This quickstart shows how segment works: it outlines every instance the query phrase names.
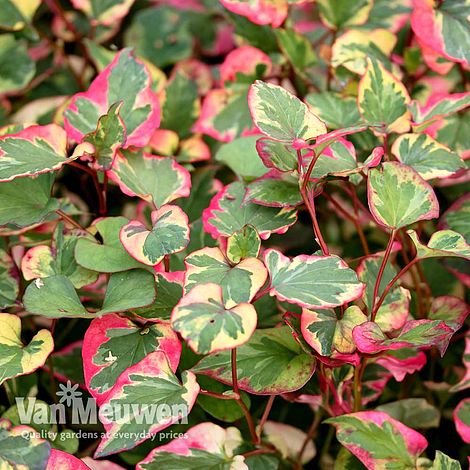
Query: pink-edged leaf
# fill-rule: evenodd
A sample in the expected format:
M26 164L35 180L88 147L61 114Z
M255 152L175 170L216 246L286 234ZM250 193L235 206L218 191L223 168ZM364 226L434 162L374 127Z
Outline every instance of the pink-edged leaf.
M171 205L164 205L159 209L151 213L152 228L149 231L144 224L137 220L132 220L121 228L120 233L120 240L126 250L133 258L142 263L150 266L154 266L161 262L164 256L179 252L185 249L189 242L189 222L188 217L185 213L179 206Z
M436 93L432 94L424 106L420 105L418 101L414 101L410 104L410 108L414 124L418 126L418 128L426 127L436 120L457 112L470 106L470 92L464 92L462 93L449 94L445 93Z
M192 288L179 302L172 312L171 321L172 328L180 334L197 354L205 354L238 347L247 342L255 330L257 322L257 314L255 308L250 304L242 302L231 308L225 307L222 286L212 283L199 284Z
M150 470L156 468L192 468L196 467L207 468L226 468L232 470L248 470L248 466L244 462L244 457L240 455L234 455L234 450L243 444L243 439L239 430L235 427L223 428L213 423L205 422L196 425L188 430L183 437L175 439L167 444L154 448L146 458L137 464L137 470Z
M15 178L40 174L57 170L73 158L68 159L66 149L67 141L65 131L59 126L55 124L44 125L46 126L34 125L13 134L5 134L0 137L0 182L9 181Z
M387 351L408 348L429 349L435 345L443 356L450 338L454 332L445 322L437 320L409 320L403 327L397 336L390 338L386 336L375 322L367 322L354 328L353 333L353 337L357 347L362 353L373 354L383 351Z
M111 64L104 69L92 83L87 91L75 95L64 113L64 124L69 138L77 142L81 141L83 137L96 129L99 118L107 113L112 104L122 101L120 116L124 124L127 137L125 147L133 146L142 147L146 145L160 122L160 110L157 97L151 88L151 77L145 65L139 60L134 57L130 49L125 49L116 55Z
M223 142L230 142L235 138L252 131L253 124L249 111L247 101L247 90L245 86L238 89L214 89L209 92L204 99L201 110L200 116L192 128L193 132L201 133ZM237 115L237 119L233 119L233 115Z
M316 365L316 360L313 355L305 352L293 337L289 327L285 326L280 328L257 329L247 343L237 348L237 364L238 382L240 389L253 394L263 395L278 394L295 391L304 386L313 375ZM225 384L232 385L231 358L231 350L225 350L207 356L200 360L191 370L197 374L207 375Z
M194 135L182 141L181 141L179 150L178 154L176 158L178 162L191 163L210 160L211 156L211 152L209 147L203 140L202 136Z
M400 382L404 380L406 374L413 374L423 368L427 360L426 355L424 352L411 349L399 349L401 350L390 351L378 357L375 362L383 367L392 374L396 381Z
M458 392L470 388L470 332L467 332L465 339L465 349L463 354L462 361L465 367L465 372L459 381L459 382L452 386L450 390L452 392Z
M115 24L120 22L127 14L135 0L113 0L105 2L98 0L72 0L72 4L74 8L82 10L91 20L91 24L95 26L97 25L112 26Z
M470 241L470 226L468 222L470 211L470 194L467 193L457 199L443 215L439 223L440 228L447 228L459 233L464 237L468 244Z
M272 170L267 173L256 180L247 185L247 190L246 199L260 205L271 207L295 207L303 203L299 188L298 178L290 174L276 170Z
M253 76L257 76L257 68L264 65L264 74L270 74L272 67L272 63L270 58L263 52L255 47L247 45L235 49L228 54L220 67L220 78L222 82L229 81L235 81L238 74Z
M316 140L314 145L311 148L315 150L316 154L320 154L323 150L334 142L348 135L362 132L366 130L369 126L363 124L359 124L349 127L341 128L327 133L319 136ZM374 127L373 125L369 127Z
M150 353L154 351L164 351L169 361L170 367L173 371L177 369L181 352L181 345L176 335L167 323L153 323L149 325L140 326L130 320L114 314L110 314L93 320L84 336L84 341L82 350L85 380L88 389L99 405L103 402L122 373L143 359Z
M264 284L267 278L267 271L263 263L259 259L252 257L244 259L237 264L231 265L227 260L222 251L218 248L207 247L196 251L187 256L185 260L186 269L185 278L185 293L189 292L194 286L207 283L215 283L222 287L224 303L227 309L244 302L251 302L255 295Z
M173 130L161 129L156 129L153 133L148 144L152 150L154 152L159 155L166 156L173 156L177 151L179 143L179 137L177 133Z
M359 281L355 272L340 258L336 256L316 256L300 255L290 259L275 249L269 249L264 253L265 264L269 271L271 282L270 295L274 295L280 300L284 300L308 308L324 308L335 307L354 300L362 295L365 285ZM309 285L309 289L305 289L305 285Z
M125 468L109 460L102 460L104 459L97 460L93 459L90 457L85 457L81 459L88 467L91 470L125 470Z
M256 149L260 158L265 166L280 171L285 172L297 170L298 166L298 162L295 150L292 147L281 142L276 141L269 138L264 137L256 140Z
M76 457L64 451L52 448L51 450L49 459L45 468L45 470L89 470L89 467L83 461Z
M413 230L408 230L407 233L412 240L416 248L416 257L422 259L436 257L458 257L470 260L470 245L467 243L462 235L452 230L441 230L433 233L427 245L421 243L416 232Z
M376 222L380 225L393 229L397 229L421 220L430 220L439 216L439 204L436 196L431 186L413 169L403 164L394 162L384 162L380 168L369 170L368 185L368 197L369 207Z
M337 439L364 464L368 470L381 470L392 465L396 468L415 468L417 458L426 448L428 444L424 436L394 419L384 412L376 411L364 411L327 419L326 422L335 426Z
M167 355L162 351L149 352L140 362L125 369L116 381L114 386L100 406L99 417L106 431L95 453L95 457L101 457L132 448L164 429L187 417L195 402L200 389L193 372L185 371L181 373L181 382L175 375L168 362ZM134 439L127 438L128 433L134 433L138 437Z
M309 345L322 356L326 356L337 357L336 353L345 354L352 354L356 351L356 346L353 340L352 332L355 327L367 321L366 315L356 306L351 306L345 310L342 318L338 319L334 311L330 310L325 310L313 311L306 309L302 309L301 326L302 335Z
M275 28L280 26L286 18L288 13L288 4L287 0L254 0L248 2L244 0L221 0L222 5L230 11L239 15L245 16L252 22L256 24L265 25L270 24Z
M285 143L299 145L306 145L305 141L315 138L327 132L325 124L314 114L310 111L309 107L295 96L282 87L257 80L250 88L248 96L248 103L251 115L254 123L260 132L273 139Z
M122 192L130 196L136 196L153 203L157 208L163 205L181 197L189 197L191 186L191 178L189 172L183 167L176 162L174 158L166 157L160 157L142 152L136 153L126 151L118 154L114 162L113 167L108 173L109 177L118 184Z
M210 206L204 210L202 218L205 231L215 238L222 236L229 237L235 232L241 229L246 225L251 225L255 228L262 239L267 239L273 233L285 233L291 225L295 223L297 219L297 214L294 208L277 208L262 206L245 200L245 188L241 182L235 182L225 187L216 195L212 198Z
M414 0L413 6L414 6L411 18L411 25L414 32L420 41L446 58L454 62L468 65L470 61L470 54L468 50L464 45L469 43L470 39L470 27L468 19L470 11L470 7L467 1L461 0L450 2L435 3L428 0Z
M470 443L470 398L464 399L458 404L453 413L453 416L456 429L462 440L466 443Z

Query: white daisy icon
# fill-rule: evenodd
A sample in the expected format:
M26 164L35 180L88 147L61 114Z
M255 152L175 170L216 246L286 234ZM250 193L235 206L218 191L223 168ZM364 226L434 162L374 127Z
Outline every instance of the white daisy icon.
M69 379L66 384L67 385L59 384L60 390L56 393L60 398L59 403L65 403L69 407L74 401L82 396L82 392L78 390L79 384L72 385L71 381Z

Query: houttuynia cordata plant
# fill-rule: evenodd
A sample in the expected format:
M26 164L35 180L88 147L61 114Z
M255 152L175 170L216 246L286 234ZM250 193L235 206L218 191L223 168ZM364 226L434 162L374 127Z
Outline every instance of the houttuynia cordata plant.
M122 470L301 470L456 470L467 468L470 445L470 336L466 287L470 287L470 119L470 0L0 0L0 470Z

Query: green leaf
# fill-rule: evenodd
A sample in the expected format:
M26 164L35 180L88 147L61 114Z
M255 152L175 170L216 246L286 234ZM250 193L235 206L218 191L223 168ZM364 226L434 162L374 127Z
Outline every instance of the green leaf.
M41 2L40 0L19 1L17 0L0 0L0 28L5 30L16 31L20 30L30 23L30 22Z
M216 161L222 162L226 165L235 173L239 176L247 180L251 180L259 177L265 174L268 170L263 164L258 155L256 148L256 143L259 136L249 136L235 139L228 143L221 145L215 156Z
M186 371L182 372L180 382L169 366L166 355L163 351L156 351L150 353L142 360L133 366L126 369L121 375L105 400L101 405L99 417L105 427L106 433L97 449L95 456L100 457L130 449L164 429L184 418L189 414L199 392L199 387L193 373ZM125 436L135 432L138 437L131 440ZM130 408L128 413L121 413L125 406Z
M460 464L458 461L451 458L445 454L437 450L435 455L435 459L431 468L431 470L463 470Z
M19 290L19 283L17 277L15 276L16 272L16 266L10 255L4 250L0 248L0 308L3 308L15 305Z
M367 59L367 68L365 73L359 84L358 93L358 102L359 110L365 122L372 126L381 126L380 132L385 133L395 132L400 133L407 132L410 127L410 113L407 107L410 102L410 98L404 85L396 78L379 62L375 60Z
M265 252L265 264L269 271L271 282L270 295L274 295L280 300L284 300L309 308L322 308L335 307L358 298L363 292L364 286L358 279L355 272L340 258L335 256L315 256L301 255L291 259L274 249L270 249Z
M470 196L464 195L456 201L452 205L445 213L442 218L442 225L450 229L463 235L467 243L470 243Z
M251 393L264 395L285 393L300 389L311 377L315 369L315 358L303 352L299 345L293 338L288 327L258 330L254 332L249 342L237 349L237 366L238 382L241 389ZM231 368L231 356L230 351L217 352L204 358L192 369L195 373L207 375L227 384L232 385Z
M427 180L435 178L445 178L452 175L466 166L458 155L426 134L419 134L415 133L402 135L393 143L392 152L399 161L411 167L419 173L423 178Z
M119 184L121 191L130 196L137 196L145 200L153 203L157 208L178 198L190 196L191 180L189 172L170 157L161 157L141 152L135 152L125 151L118 154L114 162L113 168L107 173L113 180Z
M307 140L312 139L327 132L325 124L309 110L308 106L282 87L259 81L257 81L250 88L248 99L249 107L254 122L258 129L267 136L279 141L287 143L293 143L296 139Z
M66 277L62 275L57 275L45 278L38 278L29 284L23 297L23 301L25 308L28 312L51 318L74 317L89 318L94 316L85 309L80 300L71 281Z
M303 308L301 320L301 330L304 338L310 346L322 356L330 356L334 357L336 353L345 354L351 354L355 352L356 346L353 341L352 332L354 328L367 320L367 318L357 306L351 306L345 310L342 318L338 319L334 311L328 310L321 310L316 312Z
M151 212L151 217L152 227L150 231L139 220L132 220L121 228L120 233L120 239L122 244L126 250L133 258L142 263L150 266L154 266L161 262L165 256L179 252L185 249L189 242L189 234L188 217L180 207L173 205L164 205L159 210Z
M223 253L219 248L207 247L189 254L185 260L186 269L185 278L185 293L189 292L194 286L207 283L212 283L217 284L222 288L224 303L228 309L240 303L247 302L251 302L255 295L264 284L267 278L267 272L262 262L256 258L248 258L233 266L228 262Z
M381 168L370 170L368 176L368 195L369 207L376 222L380 225L394 229L401 228L421 220L428 220L439 216L439 206L437 198L431 186L414 170L407 166L396 162L384 162Z
M100 0L71 0L75 8L80 9L88 16L92 25L101 24L108 26L111 26L119 23L122 18L126 16L130 8L134 2L134 0L108 0L104 2Z
M329 28L336 30L352 26L360 25L366 22L373 5L373 0L355 0L352 4L350 0L318 0L319 12L323 23Z
M52 212L59 208L59 200L50 197L54 179L54 173L39 175L37 178L19 178L9 182L2 182L0 185L0 225L12 224L19 227L23 227L41 222Z
M440 417L440 413L438 409L430 404L423 398L408 398L384 404L377 407L376 410L384 412L393 418L410 427L425 429L439 427Z
M287 173L278 172L277 170L273 170L264 176L251 183L247 187L247 193L246 198L258 204L270 207L294 207L302 204L302 198L300 193L298 177L292 175Z
M36 175L57 170L67 163L67 156L66 149L67 139L65 131L56 124L51 124L44 126L30 126L14 134L7 134L0 137L0 181L9 181L18 177ZM77 156L71 158L77 158Z
M376 411L363 411L328 419L324 422L335 425L339 442L355 455L370 470L376 470L388 468L393 468L410 470L416 468L416 458L427 448L427 441L422 435L382 412Z
M220 236L228 237L248 224L255 228L262 239L266 239L273 233L283 233L287 231L288 227L295 223L297 215L295 209L289 208L275 208L262 206L245 200L245 188L241 182L234 182L226 187L213 198L209 207L204 211L203 216L204 230L216 239Z
M125 44L134 47L137 55L147 59L156 66L161 68L173 64L190 56L192 49L192 38L190 34L189 27L186 17L173 8L165 7L149 8L139 11L133 18L131 25L126 31L124 38ZM154 25L159 25L158 29Z
M44 364L47 358L54 348L54 343L51 333L45 329L40 330L31 340L29 344L25 346L21 340L21 321L18 316L5 313L0 313L0 352L2 359L0 366L0 385L6 380L19 376L32 373ZM0 457L3 451L0 450Z
M180 334L197 354L204 354L237 347L247 342L256 328L257 318L256 309L249 303L239 303L231 309L225 306L221 287L217 284L209 283L197 285L184 296L173 310L171 318L172 328Z
M153 274L143 269L131 270L112 274L109 279L103 304L98 314L101 315L108 313L119 312L146 306L152 303L155 298L155 284Z
M120 241L119 237L120 229L129 221L124 217L108 217L95 222L94 226L103 243L86 238L80 238L77 242L75 250L75 255L77 263L85 268L96 271L109 273L122 271L135 268L142 267L142 264L133 259L125 250Z
M113 103L109 108L108 113L100 117L97 124L96 130L89 133L83 138L83 142L86 142L92 145L92 152L101 170L106 170L110 169L116 155L118 149L124 145L126 140L126 132L124 123L120 116L120 111L124 102Z
M466 243L464 237L460 234L451 230L441 230L433 233L427 245L422 244L419 239L417 233L413 230L408 230L407 232L416 247L417 252L416 257L420 259L436 257L461 257L470 260L470 245Z
M169 82L165 88L163 96L162 117L161 128L176 131L181 138L189 137L192 126L197 119L200 109L198 94L196 83L185 76L181 73L177 73L175 77Z
M0 429L0 467L7 469L14 469L27 468L33 470L46 468L51 449L49 442L44 439L37 437L37 431L27 426L18 426L11 429L7 426Z
M0 94L12 92L23 89L29 83L34 76L36 68L34 61L30 58L25 42L20 40L16 40L14 36L9 34L2 34L0 37ZM0 9L3 10L3 4ZM3 11L0 14L2 15Z
M229 261L236 264L240 262L241 260L254 257L255 258L259 255L261 244L260 238L255 228L251 225L247 225L237 231L227 239L227 243L226 254Z

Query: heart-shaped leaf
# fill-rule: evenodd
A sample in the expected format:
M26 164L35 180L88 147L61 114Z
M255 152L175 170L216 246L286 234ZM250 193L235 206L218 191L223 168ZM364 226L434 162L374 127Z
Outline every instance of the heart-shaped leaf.
M150 266L154 266L161 262L164 256L179 252L185 249L189 242L189 222L188 217L180 207L173 205L164 205L159 210L151 212L151 217L152 227L150 231L139 220L132 220L121 228L120 233L120 239L122 244L126 250L133 258L142 263Z
M317 256L299 255L291 260L275 249L270 249L265 252L265 264L269 271L271 282L270 295L274 295L280 300L284 300L308 308L322 308L335 307L358 298L362 293L365 286L358 279L355 272L340 258L335 256Z
M19 317L15 315L4 313L0 313L0 349L3 359L0 368L0 384L9 379L34 372L35 370L44 365L49 355L54 350L54 343L51 333L45 329L40 330L31 340L29 344L25 346L21 340L21 321ZM0 456L3 454L0 449Z
M148 354L138 363L128 368L120 375L115 384L100 407L99 417L106 431L95 453L95 457L101 457L132 448L164 429L184 418L189 414L196 400L199 390L194 373L187 371L181 373L181 383L171 369L164 351L155 351ZM133 433L138 438L132 439L126 438L127 433Z
M368 195L369 207L374 218L379 225L394 229L401 228L421 220L429 220L439 216L439 205L436 195L431 187L419 174L409 167L400 163L392 162L384 162L382 166L369 172L368 183Z
M257 318L256 309L249 303L240 303L231 308L227 308L224 303L222 288L216 284L210 283L197 285L184 296L173 310L171 318L172 327L185 339L190 347L198 354L206 354L212 352L235 348L247 342L256 328Z
M110 314L93 320L85 333L83 347L83 357L85 380L88 389L99 405L104 401L122 373L142 360L150 353L156 351L165 351L171 370L175 373L178 366L181 352L181 342L167 323L155 323L144 325L138 325L130 320L114 314Z
M299 389L308 382L315 370L316 362L314 357L304 352L294 339L288 327L256 330L249 341L237 349L237 365L238 383L241 389L250 393L264 395L285 393ZM226 384L232 385L231 364L231 351L222 351L205 357L192 369L195 373L208 375Z

